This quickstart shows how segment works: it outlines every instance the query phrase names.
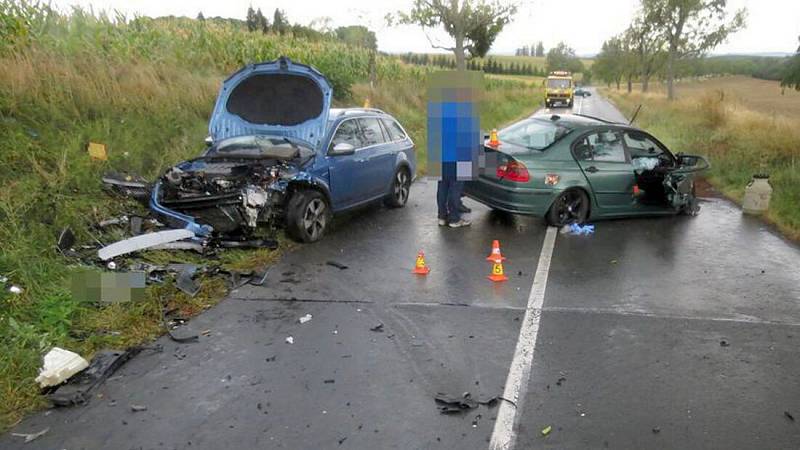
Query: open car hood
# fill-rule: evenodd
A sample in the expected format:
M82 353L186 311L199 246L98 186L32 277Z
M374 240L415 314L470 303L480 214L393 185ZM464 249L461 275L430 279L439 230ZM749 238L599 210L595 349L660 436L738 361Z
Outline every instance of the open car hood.
M287 136L307 142L314 148L318 148L325 133L333 90L327 79L313 67L294 63L285 56L273 61L248 65L225 80L219 94L209 124L209 133L214 143L233 137L251 135Z

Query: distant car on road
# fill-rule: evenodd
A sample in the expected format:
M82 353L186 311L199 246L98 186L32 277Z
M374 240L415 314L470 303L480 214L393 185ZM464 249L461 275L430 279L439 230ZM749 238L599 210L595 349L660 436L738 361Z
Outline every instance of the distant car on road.
M694 186L695 174L710 167L703 157L673 153L652 135L635 127L576 114L572 115L538 115L515 123L500 131L498 147L484 146L486 161L495 163L494 169L487 168L477 179L466 183L465 192L467 196L497 210L544 217L549 224L559 226L595 219L646 215L695 214L699 209Z
M574 96L586 97L592 95L590 91L583 87L577 87L574 92Z
M318 241L328 229L332 214L382 199L389 207L402 207L407 203L411 182L416 168L414 143L396 119L380 110L359 108L331 109L332 89L327 79L313 67L295 63L285 57L274 61L246 66L224 81L209 123L208 149L200 157L180 163L169 169L153 186L150 201L151 210L172 226L191 230L198 236L224 236L245 239L261 224L285 225L290 235L301 242Z

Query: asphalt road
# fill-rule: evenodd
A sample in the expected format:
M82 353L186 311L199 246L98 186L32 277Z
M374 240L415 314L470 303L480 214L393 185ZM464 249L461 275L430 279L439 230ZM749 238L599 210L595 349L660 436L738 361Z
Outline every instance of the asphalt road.
M495 213L471 202L473 226L466 229L439 228L436 223L435 182L422 180L415 183L406 209L368 208L337 219L334 231L321 242L301 247L272 269L266 286L241 288L216 307L189 323L195 331L211 330L196 343L178 344L162 337L163 352L145 351L119 370L85 407L51 410L26 419L12 431L26 434L50 427L48 433L30 444L8 434L0 436L0 449L209 449L232 448L320 449L488 449L500 408L512 413L515 425L510 436L517 448L791 449L800 447L800 249L721 198L704 199L700 216L601 221L591 237L556 234L553 248L543 247L547 230L541 220ZM503 394L516 349L529 347L531 336L520 332L523 323L535 323L535 347L524 355L531 363L529 377L521 377L517 408L504 400L457 415L440 415L433 398L439 392L485 400ZM500 239L510 281L496 285L486 279L491 267L487 260L493 239ZM575 101L575 111L621 121L625 118L598 95ZM424 250L431 272L426 278L410 274L418 250ZM543 293L541 308L526 309L538 291ZM132 412L130 404L147 405L147 411ZM299 316L313 314L311 322L298 324ZM329 260L348 265L344 270L326 264Z

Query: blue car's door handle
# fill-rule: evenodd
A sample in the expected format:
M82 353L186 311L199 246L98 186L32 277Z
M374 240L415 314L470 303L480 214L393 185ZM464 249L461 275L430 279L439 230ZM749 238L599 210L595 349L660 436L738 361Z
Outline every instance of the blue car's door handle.
M595 166L589 166L586 170L587 172L592 173L598 172L599 168L598 170Z

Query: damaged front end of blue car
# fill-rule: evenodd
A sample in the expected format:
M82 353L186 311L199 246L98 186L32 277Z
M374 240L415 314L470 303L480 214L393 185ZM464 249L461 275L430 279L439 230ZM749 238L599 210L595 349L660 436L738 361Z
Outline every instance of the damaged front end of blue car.
M245 238L261 225L270 224L274 226L281 223L292 186L296 184L313 185L325 191L327 187L324 180L318 179L306 171L320 150L325 135L332 94L330 82L313 67L294 63L286 57L274 61L246 66L224 81L216 102L209 125L208 149L198 158L182 162L168 169L153 186L150 197L150 209L162 220L172 227L190 230L199 237Z

